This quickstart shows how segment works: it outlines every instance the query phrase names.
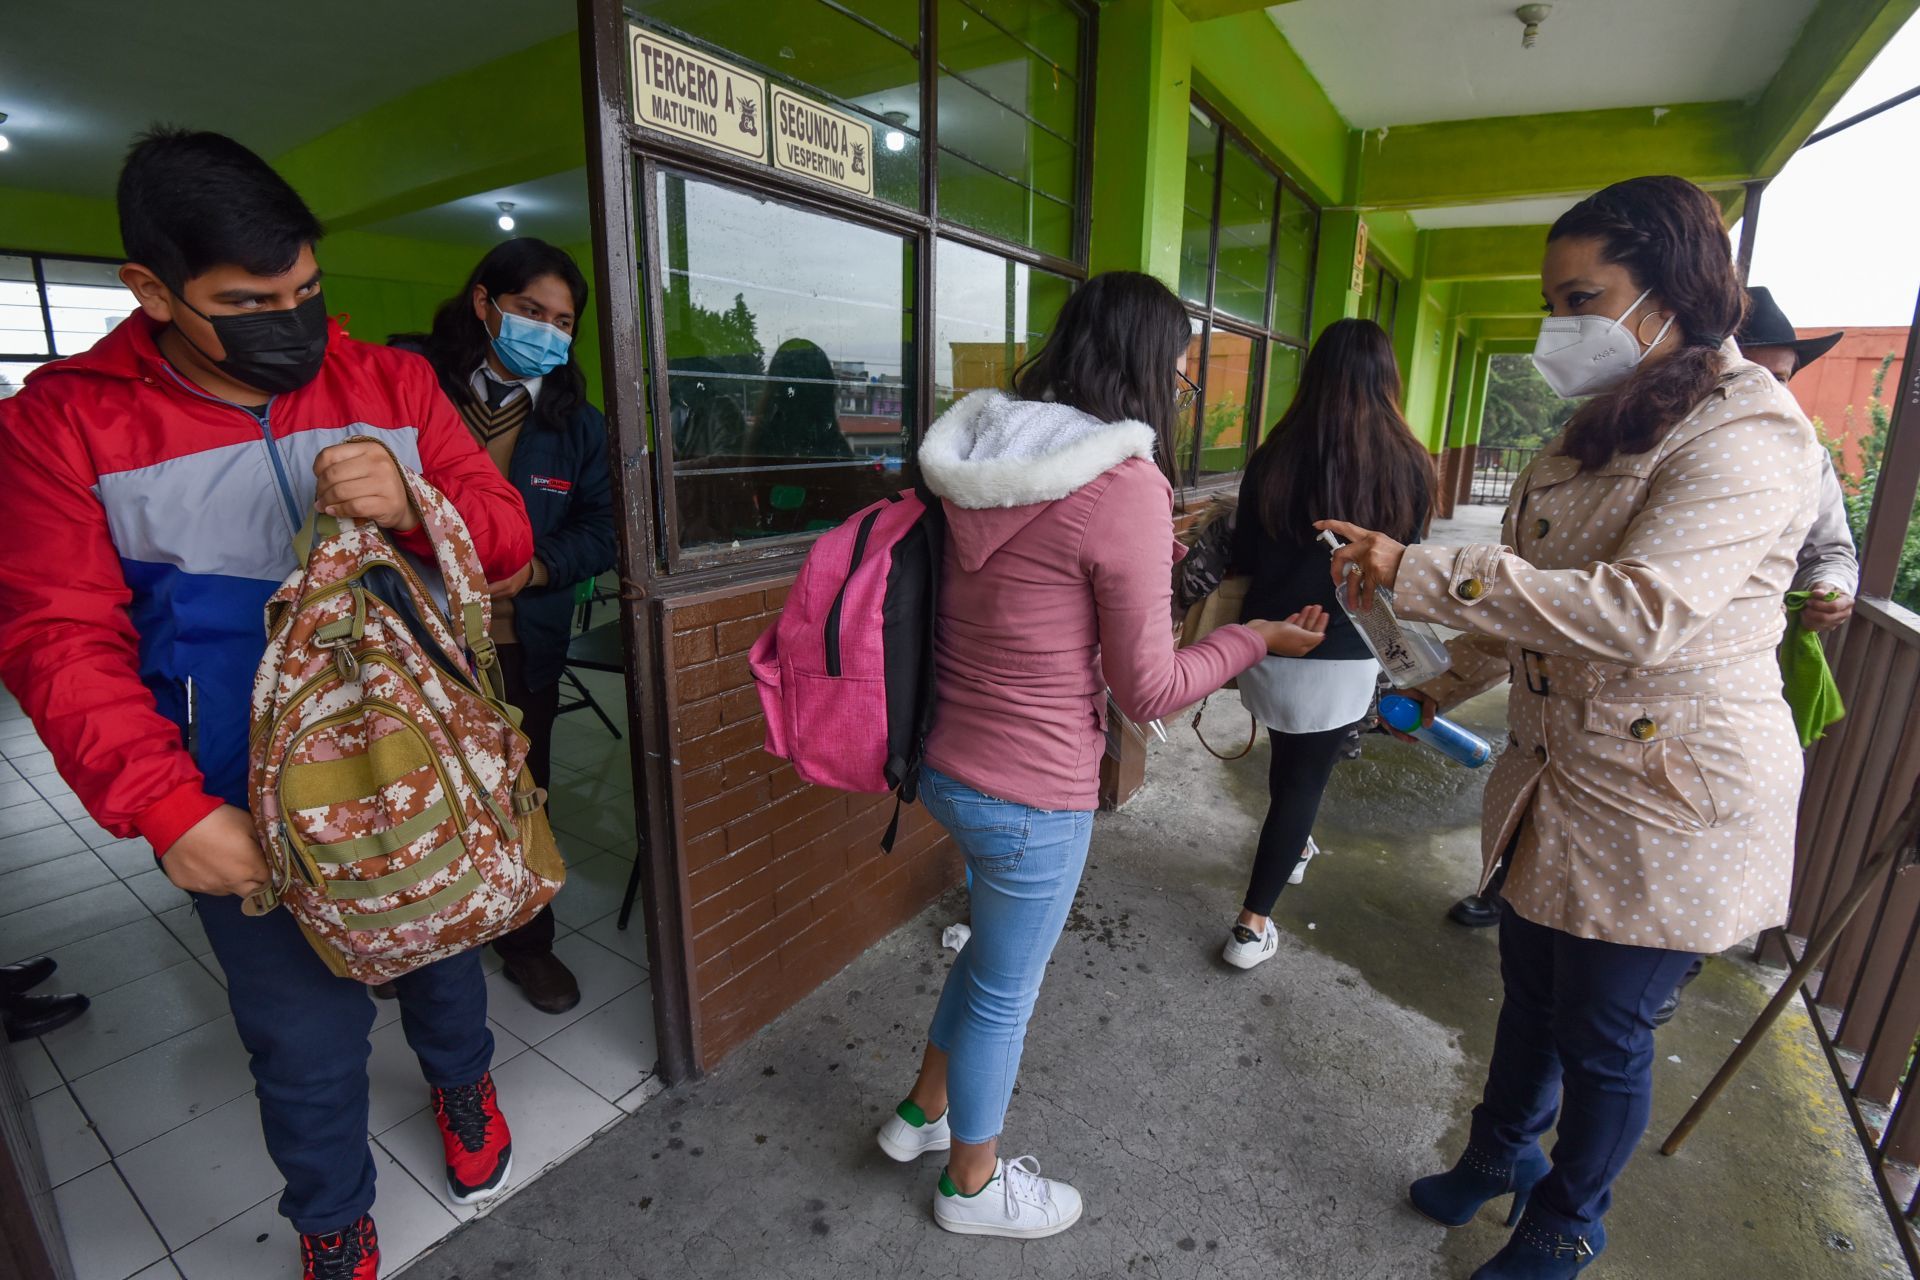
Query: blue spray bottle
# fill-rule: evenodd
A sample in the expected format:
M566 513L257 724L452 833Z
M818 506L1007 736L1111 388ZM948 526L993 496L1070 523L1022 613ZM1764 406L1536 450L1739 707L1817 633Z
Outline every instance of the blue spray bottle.
M1421 725L1421 704L1414 699L1398 694L1389 693L1381 696L1379 710L1381 719L1393 728L1433 748L1466 767L1479 768L1491 757L1491 746L1484 738L1443 717L1436 716L1425 726Z

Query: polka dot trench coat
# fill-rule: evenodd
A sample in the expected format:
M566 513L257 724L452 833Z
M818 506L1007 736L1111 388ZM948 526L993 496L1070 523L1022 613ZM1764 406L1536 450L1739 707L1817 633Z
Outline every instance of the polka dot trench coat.
M1393 592L1398 612L1465 631L1451 644L1452 670L1423 689L1444 707L1511 678L1510 739L1488 782L1483 815L1483 882L1510 843L1513 859L1502 893L1522 917L1582 938L1695 952L1716 952L1786 918L1802 760L1774 655L1785 621L1783 599L1816 509L1821 448L1807 419L1787 391L1729 344L1723 382L1650 452L1617 456L1590 473L1551 447L1518 478L1503 523L1504 546L1411 547L1404 557Z

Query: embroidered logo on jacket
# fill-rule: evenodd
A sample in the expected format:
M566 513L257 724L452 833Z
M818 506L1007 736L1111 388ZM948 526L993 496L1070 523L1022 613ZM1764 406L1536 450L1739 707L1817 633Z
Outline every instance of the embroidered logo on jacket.
M561 494L570 493L572 482L561 478L538 475L530 475L529 482L533 488Z

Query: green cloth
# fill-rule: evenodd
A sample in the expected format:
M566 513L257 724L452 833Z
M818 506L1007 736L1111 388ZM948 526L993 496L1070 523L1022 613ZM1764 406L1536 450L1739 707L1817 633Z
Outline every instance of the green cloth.
M1789 615L1786 631L1778 652L1784 695L1792 714L1803 749L1824 737L1827 727L1844 717L1845 709L1825 657L1824 649L1818 635L1802 626L1801 613L1810 598L1810 592L1798 590L1786 593L1786 605Z

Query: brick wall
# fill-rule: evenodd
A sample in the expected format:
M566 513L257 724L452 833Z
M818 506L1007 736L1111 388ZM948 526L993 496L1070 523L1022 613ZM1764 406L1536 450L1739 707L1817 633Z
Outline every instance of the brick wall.
M763 752L764 727L746 653L785 602L786 580L743 586L667 602L663 611L668 652L668 744L673 760L675 826L683 872L696 1047L702 1066L709 1069L756 1031L960 879L960 858L943 831L916 805L905 814L894 852L883 856L877 845L895 805L892 798L860 796L802 785L789 765Z

